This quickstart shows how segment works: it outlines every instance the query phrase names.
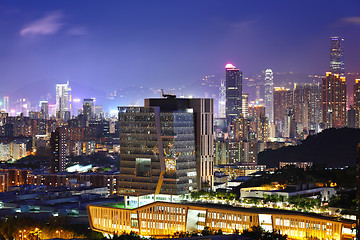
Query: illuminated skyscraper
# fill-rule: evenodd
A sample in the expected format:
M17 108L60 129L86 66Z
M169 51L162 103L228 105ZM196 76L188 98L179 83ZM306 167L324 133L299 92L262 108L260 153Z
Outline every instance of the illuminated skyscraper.
M242 72L233 65L232 64L228 64L225 66L226 70L226 116L227 124L231 124L238 116L239 118L242 111Z
M71 89L69 85L69 82L65 83L67 84L56 84L56 106L55 106L57 117L63 120L68 120L66 119L70 116L69 105L69 101L71 97L70 93Z
M218 108L219 114L219 118L226 118L226 92L225 81L223 80L221 80L221 84L219 90L219 101L218 105L219 109Z
M10 97L6 96L4 98L4 108L5 112L9 113L10 112L9 103L9 98Z
M342 77L344 74L344 53L343 46L344 38L339 36L335 37L330 37L330 71L334 74L340 74Z
M285 123L288 110L293 107L293 94L292 90L283 88L284 87L275 87L274 90L274 123L276 124L278 133L282 136L284 136L285 127ZM266 112L266 107L265 110Z
M120 156L119 185L118 193L129 195L156 194L184 194L197 189L197 178L195 148L194 117L192 111L182 110L172 112L170 111L162 112L159 106L147 106L143 107L119 107Z
M194 121L195 143L196 166L197 172L197 188L200 189L207 185L211 187L213 186L214 178L214 154L213 131L213 99L203 98L188 99L182 98L173 98L150 99L145 99L145 106L160 106L160 112L192 111Z
M291 90L290 89L286 89L282 87L275 87L274 90L274 117L275 123L279 122L283 120L284 120L286 114L286 110L291 108L292 107L293 99L293 95ZM266 112L266 107L265 110Z
M249 106L248 102L249 94L247 94L243 93L242 96L242 116L244 117L248 117L249 113L248 104Z
M356 128L360 128L360 79L356 79L355 81L354 90L354 102L353 104L355 112L355 126Z
M51 167L50 165L51 172L65 172L66 170L66 159L67 154L66 139L66 128L64 127L59 127L51 134L51 138L50 142L51 148L53 155L51 162Z
M271 69L267 69L265 72L265 99L264 103L265 107L265 115L268 119L270 124L272 124L274 121L274 96L273 77L273 73Z
M347 116L346 111L347 98L346 91L346 84L345 77L343 77L338 74L332 74L331 72L327 72L326 77L322 79L322 120L326 128L330 128L335 127L337 128L346 126L346 120Z
M320 94L320 83L295 83L294 88L294 100L295 120L298 125L302 124L302 129L310 130L314 130L316 134L319 130L319 125L321 121L321 117Z

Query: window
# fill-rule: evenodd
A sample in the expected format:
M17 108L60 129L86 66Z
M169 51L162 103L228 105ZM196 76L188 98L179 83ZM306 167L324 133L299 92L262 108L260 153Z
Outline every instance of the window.
M136 175L139 176L147 177L150 176L151 166L151 159L149 158L136 158Z

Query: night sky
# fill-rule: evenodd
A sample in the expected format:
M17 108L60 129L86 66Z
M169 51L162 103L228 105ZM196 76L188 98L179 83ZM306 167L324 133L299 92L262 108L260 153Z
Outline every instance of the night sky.
M291 1L202 1L198 0L164 1L91 1L87 0L67 1L25 1L0 1L0 95L22 91L47 92L55 93L55 83L64 83L68 80L72 83L91 88L107 93L119 88L132 84L146 87L163 88L175 87L197 81L207 74L223 72L226 63L231 62L246 74L254 74L271 67L276 72L323 73L329 69L329 37L339 35L345 37L345 62L346 72L360 72L360 1L331 1L327 0Z

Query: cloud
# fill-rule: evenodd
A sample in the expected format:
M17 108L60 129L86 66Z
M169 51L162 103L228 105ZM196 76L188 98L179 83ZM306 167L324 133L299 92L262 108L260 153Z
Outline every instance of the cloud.
M340 19L340 22L348 24L356 25L360 25L360 16L356 16L352 17L349 17Z
M85 27L79 26L78 27L74 27L67 30L67 34L70 35L83 35L87 33L87 31Z
M28 24L20 31L20 35L24 37L26 36L47 35L53 34L57 32L62 27L63 23L61 23L61 18L62 20L63 16L61 12L57 11L58 12L52 12L47 14L42 18L34 21Z

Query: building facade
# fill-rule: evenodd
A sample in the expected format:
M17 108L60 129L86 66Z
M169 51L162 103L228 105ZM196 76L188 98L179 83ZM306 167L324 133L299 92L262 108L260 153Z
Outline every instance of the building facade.
M334 127L337 128L341 127L345 127L347 123L346 120L347 116L346 107L347 101L346 88L346 84L345 77L343 77L338 74L334 74L330 72L326 72L326 77L322 79L322 121L326 128L330 128Z
M268 118L269 122L269 124L272 124L274 121L274 96L273 77L273 73L271 69L267 69L265 72L265 101L264 101L266 116Z
M228 64L225 66L226 70L226 116L227 124L231 124L238 116L239 118L242 111L242 72L233 65L232 64Z
M55 104L56 117L62 120L67 120L71 117L70 116L69 99L71 94L70 93L71 89L68 82L65 84L56 84L56 106Z
M301 124L301 129L307 131L314 131L315 133L319 132L319 125L321 121L321 117L320 94L320 83L294 83L294 100L295 120L298 126Z
M157 99L145 99L145 107L152 106L160 106L160 112L167 112L192 111L194 121L195 143L196 166L197 172L197 188L201 189L205 186L212 187L214 180L213 170L214 164L214 145L213 136L214 132L213 125L213 99L204 98L198 99L172 98L163 98Z
M298 212L265 208L243 208L224 205L200 204L185 204L162 202L155 202L133 209L129 209L88 205L87 209L89 218L90 227L95 231L111 234L116 234L134 232L139 235L157 237L171 236L178 232L193 232L200 231L207 227L211 230L217 231L220 229L225 233L241 232L254 226L259 226L268 232L277 231L282 234L286 234L289 239L300 239L311 238L324 240L329 239L341 240L344 239L352 239L356 236L351 228L355 228L355 221L341 220L337 218L327 217L315 214L310 214Z
M55 131L51 133L51 137L50 144L53 155L52 159L51 160L51 172L65 172L66 170L66 161L68 153L67 148L66 139L66 135L67 129L64 127L57 127Z
M194 121L192 112L161 112L159 107L119 107L120 156L120 162L119 187L118 192L122 194L133 195L140 195L152 193L181 194L197 189L197 174L196 169L195 146Z
M344 39L345 38L338 36L334 37L330 37L330 71L335 74L340 74L338 75L343 76L345 72L344 59L344 51L343 47Z

